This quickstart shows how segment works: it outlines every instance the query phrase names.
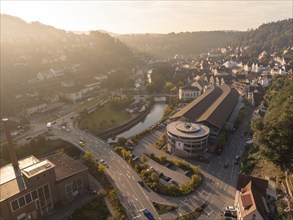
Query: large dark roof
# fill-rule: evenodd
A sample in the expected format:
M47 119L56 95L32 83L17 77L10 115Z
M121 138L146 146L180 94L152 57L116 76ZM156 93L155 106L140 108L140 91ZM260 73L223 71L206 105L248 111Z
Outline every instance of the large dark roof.
M225 84L221 86L212 86L203 94L176 113L171 118L179 118L183 117L191 122L207 122L221 129L225 122L228 118L237 103L239 95L235 89L231 89L228 85Z

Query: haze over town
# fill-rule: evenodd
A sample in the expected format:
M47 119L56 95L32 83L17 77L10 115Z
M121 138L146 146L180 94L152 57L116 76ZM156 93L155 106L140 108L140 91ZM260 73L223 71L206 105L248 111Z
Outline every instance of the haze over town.
M119 34L136 33L164 33L175 32L198 31L225 30L231 30L246 31L247 29L256 28L263 23L280 20L292 17L292 1L205 1L85 1L11 1L5 0L1 2L1 12L19 17L27 22L38 21L44 24L50 25L64 30L77 31L103 30Z

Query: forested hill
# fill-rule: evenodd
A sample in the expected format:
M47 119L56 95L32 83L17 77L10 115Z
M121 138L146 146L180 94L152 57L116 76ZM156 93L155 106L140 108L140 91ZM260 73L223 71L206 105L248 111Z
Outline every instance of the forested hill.
M170 58L175 56L176 54L181 55L192 55L199 54L203 52L208 52L210 49L219 47L228 41L230 41L240 34L239 32L225 31L211 31L207 32L183 32L179 33L159 34L139 34L119 35L118 37L121 41L125 42L128 46L136 49L142 52L161 58Z
M133 63L131 50L125 44L107 34L96 31L89 34L76 34L62 30L36 22L28 23L16 17L1 14L1 79L7 82L23 82L36 76L37 72L46 71L52 68L55 70L61 70L63 69L70 70L73 65L79 66L78 70L73 73L76 78L80 76L84 77L102 74L112 68L124 67L131 66Z
M259 55L263 51L274 53L272 52L281 53L287 48L293 46L293 19L292 19L280 20L282 21L273 22L261 25L257 29L253 30L249 30L240 34L232 41L227 44L235 47L241 46L244 47L248 46L248 49L246 50L244 55L251 57L255 57Z
M261 152L270 160L281 166L284 164L293 169L293 111L292 107L293 99L293 82L292 78L285 76L274 76L272 83L269 87L267 94L265 96L265 100L264 104L268 109L264 117L263 118L259 117L253 120L252 124L253 136L254 141L256 145L260 147Z

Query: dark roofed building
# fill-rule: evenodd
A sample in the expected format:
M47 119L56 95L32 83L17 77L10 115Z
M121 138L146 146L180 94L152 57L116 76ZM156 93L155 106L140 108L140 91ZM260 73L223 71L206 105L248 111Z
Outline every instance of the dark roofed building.
M211 129L210 138L211 141L215 140L220 131L224 125L226 121L230 116L234 109L237 103L239 96L238 92L234 89L231 89L228 85L224 84L220 86L211 85L209 89L203 94L194 100L172 116L171 118L178 120L179 119L195 123L202 123L208 126Z

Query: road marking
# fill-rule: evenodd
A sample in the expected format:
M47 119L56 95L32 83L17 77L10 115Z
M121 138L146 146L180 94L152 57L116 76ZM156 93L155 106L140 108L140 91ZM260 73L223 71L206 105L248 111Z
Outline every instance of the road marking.
M208 217L209 216L213 213L213 211L215 210L211 209L208 205L204 210L204 211Z

